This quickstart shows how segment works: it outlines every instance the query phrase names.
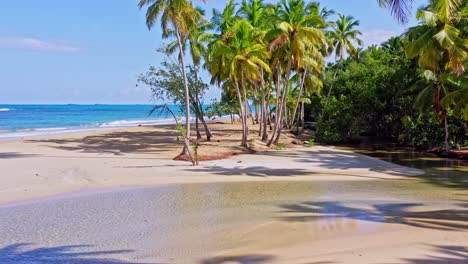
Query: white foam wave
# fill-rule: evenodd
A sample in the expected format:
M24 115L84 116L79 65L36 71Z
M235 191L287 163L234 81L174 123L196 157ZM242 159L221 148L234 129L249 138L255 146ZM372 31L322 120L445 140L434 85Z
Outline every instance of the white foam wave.
M5 112L13 110L14 109L6 108L0 108L0 112Z
M175 123L174 119L170 118L166 118L168 119L147 120L120 120L107 123L100 124L99 127L111 128L114 127L118 128L121 127L129 127L151 125L153 125L174 124Z
M15 139L35 137L52 135L56 135L70 133L74 133L94 131L123 128L142 126L160 125L164 125L175 124L175 120L172 118L167 118L165 119L156 119L134 120L122 120L114 121L106 123L90 125L86 125L75 127L59 127L43 128L25 129L14 131L0 130L0 140ZM225 116L211 119L212 120L218 120L229 119L229 116ZM186 120L183 118L179 120L179 123L184 124ZM195 120L191 118L191 122L194 122Z
M101 130L123 128L140 126L159 125L173 124L175 123L174 119L168 119L138 120L122 120L99 124L91 125L85 125L77 127L59 127L43 128L25 129L13 131L0 131L0 139L14 139L36 137L41 136L56 135L61 134L82 132L97 131Z

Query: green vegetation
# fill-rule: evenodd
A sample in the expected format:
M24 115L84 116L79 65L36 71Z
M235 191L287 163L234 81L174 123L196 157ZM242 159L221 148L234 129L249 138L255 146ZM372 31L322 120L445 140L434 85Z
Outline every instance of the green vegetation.
M205 18L204 10L194 7L189 0L140 0L139 7L147 6L147 27L152 28L158 21L162 26L164 38L175 37L174 41L163 49L167 56L175 56L174 62L165 62L158 68L151 67L148 73L140 77L140 81L152 87L155 96L170 99L185 107L186 119L185 154L190 151L190 108L204 125L207 141L212 138L203 116L238 116L242 124L241 146L248 147L249 137L249 119L259 127L259 136L269 147L278 145L281 133L290 130L299 133L304 129L306 116L317 119L316 142L332 144L359 140L363 135L394 139L423 148L444 145L446 150L466 145L468 112L468 92L465 68L467 61L467 2L459 0L432 0L416 14L420 24L399 37L390 39L380 47L375 46L362 50L358 20L322 7L319 3L302 0L280 0L276 3L268 4L261 0L228 1L223 11L213 10L211 19ZM205 69L211 76L211 83L222 88L221 100L213 103L205 112L202 106L203 95L208 86L199 78L201 69ZM378 0L379 4L389 9L401 23L407 21L412 0ZM335 63L325 64L325 58L335 56ZM185 62L185 52L190 52L191 64ZM197 138L202 138L197 125Z
M446 151L468 145L468 130L466 120L468 120L468 95L467 76L464 70L467 60L467 31L466 16L467 4L456 1L442 1L436 1L418 11L417 16L420 20L420 25L409 29L407 33L400 37L391 39L379 47L371 47L345 60L343 69L338 63L327 67L325 81L325 86L337 86L330 101L322 101L322 108L314 114L319 117L317 127L317 141L330 144L356 141L362 134L392 139L421 148L444 147ZM336 73L336 79L332 77Z

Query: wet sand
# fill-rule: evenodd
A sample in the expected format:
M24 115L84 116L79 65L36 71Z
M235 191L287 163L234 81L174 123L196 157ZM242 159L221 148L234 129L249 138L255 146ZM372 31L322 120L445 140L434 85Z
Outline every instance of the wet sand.
M238 155L227 159L201 162L200 166L194 168L185 162L171 160L182 150L182 143L176 141L176 134L171 126L159 126L157 127L140 127L109 131L103 131L10 141L0 141L0 204L83 190L117 187L148 186L195 182L228 182L278 180L302 180L306 179L321 180L368 180L384 178L397 178L420 174L422 171L382 161L349 151L336 149L332 147L314 146L309 148L292 145L283 151L267 151L261 142L252 142L253 147L259 152L253 155ZM240 141L239 124L217 123L211 125L214 136L213 142L202 142L199 154L211 156L225 156L229 154L243 152L238 145ZM281 141L288 143L293 139L285 136ZM255 139L256 131L252 128L251 138Z
M467 191L437 187L417 181L391 180L371 181L296 181L233 183L186 184L159 187L128 189L96 194L83 194L72 197L65 196L38 202L0 208L0 232L3 238L0 242L0 263L6 264L21 263L80 263L84 264L157 263L332 263L465 263L468 259L468 196Z
M264 151L260 142L255 143L258 153L234 156L228 159L201 162L197 168L171 159L181 151L171 127L141 127L119 130L0 142L0 263L95 264L154 263L252 263L256 264L269 263L398 263L419 264L466 263L468 259L468 189L449 187L419 178L423 171L397 165L349 151L326 146L298 147L291 146L282 151ZM208 155L219 155L238 151L238 125L218 124L213 127L216 141L202 144L201 152ZM286 137L281 140L287 143L291 138Z

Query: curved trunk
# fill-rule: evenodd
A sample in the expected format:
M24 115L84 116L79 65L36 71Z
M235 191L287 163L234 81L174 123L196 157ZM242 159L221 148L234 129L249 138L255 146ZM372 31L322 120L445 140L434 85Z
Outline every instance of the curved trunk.
M268 141L267 146L270 147L273 143L274 138L276 137L276 133L278 132L278 118L280 110L279 110L281 106L280 103L280 98L282 94L280 86L281 78L281 71L279 65L277 71L276 97L276 104L274 120L274 125L272 135L270 140Z
M283 126L283 116L286 112L286 101L289 87L292 62L289 58L288 62L285 79L284 84L283 93L282 95L281 108L279 112L279 116L277 120L276 128L277 130L276 137L271 137L273 138L269 141L271 142L272 140L272 144L277 144L279 141L281 133Z
M267 127L268 125L267 116L268 113L266 101L265 86L264 76L263 71L263 67L261 70L261 90L262 88L261 95L261 128L263 128L263 130L260 129L261 135L261 140L265 142L269 141L268 140L268 136Z
M179 48L180 52L180 56L181 70L183 75L184 87L185 102L186 116L186 120L185 124L186 128L186 133L184 139L184 149L182 153L182 155L188 155L191 159L193 164L195 164L191 156L190 149L190 109L189 92L188 81L185 67L184 56L182 41L178 28L176 26L176 30L175 30Z

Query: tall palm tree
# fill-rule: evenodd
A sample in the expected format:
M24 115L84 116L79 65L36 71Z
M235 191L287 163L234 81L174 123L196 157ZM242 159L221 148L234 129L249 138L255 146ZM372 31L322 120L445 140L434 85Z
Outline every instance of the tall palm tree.
M243 129L241 146L247 147L248 135L247 112L249 105L246 91L248 82L258 82L261 77L261 68L268 72L270 71L269 65L265 61L269 56L268 52L265 46L260 42L258 37L249 22L243 19L237 19L229 31L228 37L219 39L210 45L210 51L208 56L206 65L213 77L214 81L221 83L228 81L232 82L235 88L239 106Z
M180 61L184 82L185 103L186 109L186 132L184 138L184 149L182 154L186 155L190 155L190 113L189 90L184 58L184 38L188 33L196 24L202 16L198 10L187 0L140 0L138 5L140 9L147 5L146 22L148 28L152 29L155 24L160 19L161 26L163 31L163 38L168 38L170 34L170 26L172 26L178 43L180 54Z
M188 47L192 60L194 71L195 79L199 81L199 69L203 60L207 55L207 45L213 38L215 34L208 32L214 28L214 25L202 17L200 17L195 27L191 28L189 32L185 37L183 42L184 46L184 52ZM194 91L190 91L189 96L193 106L195 114L195 127L196 125L197 138L200 139L201 135L199 129L199 120L201 121L206 133L207 141L211 141L212 134L204 118L204 110L200 98L200 90L195 86ZM166 51L171 54L175 53L178 49L178 41L176 40L167 46ZM200 14L204 15L204 11L197 8Z
M322 30L322 26L313 26L325 24L324 18L315 13L311 13L306 4L303 0L282 0L278 9L278 15L274 24L275 28L269 31L266 38L271 40L269 47L270 50L277 59L274 63L278 77L277 78L277 97L281 96L276 107L277 111L275 125L272 137L268 143L268 147L278 142L283 124L283 120L288 92L290 85L290 79L293 68L303 68L305 64L305 59L308 50L312 49L321 48L328 45L327 40ZM278 79L282 76L283 71L285 78L283 84L283 88L280 90Z
M263 39L265 34L268 27L267 22L267 18L266 7L263 0L243 0L240 7L239 12L240 16L245 18L252 26L260 38L262 38L262 43L264 43ZM268 93L267 88L265 80L267 76L262 68L261 70L261 76L259 82L252 85L254 89L253 93L254 97L253 101L255 105L256 113L256 121L260 124L259 129L259 136L261 136L263 141L268 141L268 133L267 129L268 121L268 109L267 102L266 98ZM258 104L260 104L260 112L258 109ZM260 99L257 97L260 96Z
M335 54L336 68L334 73L332 82L328 91L327 98L328 100L331 95L336 75L340 67L342 61L345 55L348 54L351 56L355 56L357 54L357 50L355 46L354 47L354 42L358 44L358 45L362 45L362 40L358 36L362 34L359 30L355 29L355 27L359 26L359 21L354 19L352 16L347 16L340 14L338 16L338 20L331 24L333 30L329 32L330 37L333 42L333 50Z

